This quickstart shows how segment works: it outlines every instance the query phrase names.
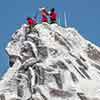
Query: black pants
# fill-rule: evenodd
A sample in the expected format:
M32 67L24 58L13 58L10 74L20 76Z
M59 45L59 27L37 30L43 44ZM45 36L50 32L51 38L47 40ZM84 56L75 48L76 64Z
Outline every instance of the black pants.
M51 19L50 24L56 23L56 20L52 20Z

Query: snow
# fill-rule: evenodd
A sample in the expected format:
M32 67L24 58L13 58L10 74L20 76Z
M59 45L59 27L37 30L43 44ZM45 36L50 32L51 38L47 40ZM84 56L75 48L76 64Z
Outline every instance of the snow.
M12 34L12 39L8 44L6 48L7 54L10 56L14 56L16 60L15 61L13 66L11 66L2 78L0 82L0 94L4 94L6 100L11 100L14 98L21 98L21 100L27 100L30 98L37 98L41 100L46 100L43 98L47 98L49 100L81 100L77 93L83 93L86 98L91 100L95 98L96 98L100 99L99 94L100 96L100 84L99 86L100 78L99 74L100 72L99 68L97 68L93 65L99 65L96 67L100 67L99 64L99 60L94 60L89 57L87 52L89 48L88 44L92 45L96 50L96 51L100 52L100 48L83 37L80 34L75 28L69 27L65 28L56 24L54 24L42 23L37 25L33 28L33 32L29 33L26 32L30 29L28 29L28 25L25 24L21 26L21 28L16 31L16 32ZM66 94L66 97L52 96L50 93L50 89L55 89L58 93L59 95L59 91L62 91L62 93L71 93L72 95L71 97L67 96L69 94ZM73 81L73 77L72 77L71 73L77 77L77 82ZM18 97L18 92L22 92L22 97ZM36 38L38 43L34 42L35 37ZM86 74L88 74L90 78L91 79L88 78ZM19 86L20 87L21 87L20 91L18 91ZM33 90L37 91L33 93L32 94ZM41 48L39 52L39 47L43 47ZM92 51L91 54L95 54ZM56 63L60 62L60 65ZM35 82L37 77L37 83ZM21 49L25 49L24 51ZM53 95L56 94L55 92ZM35 56L32 55L35 54ZM27 36L27 41L26 39Z

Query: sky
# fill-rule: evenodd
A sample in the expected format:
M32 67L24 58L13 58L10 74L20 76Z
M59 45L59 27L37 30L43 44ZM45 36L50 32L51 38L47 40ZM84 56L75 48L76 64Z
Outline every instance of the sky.
M4 74L5 70L6 72L9 66L8 61L8 55L6 54L5 47L6 47L8 42L11 40L11 36L17 29L21 27L22 24L26 23L26 19L29 15L31 17L37 14L39 15L38 18L40 21L40 17L39 13L38 8L42 7L46 7L48 10L53 7L55 8L57 12L61 19L61 25L64 26L64 21L63 14L65 10L67 16L68 22L68 26L74 27L79 31L82 36L99 46L100 46L100 0L0 0L0 76Z

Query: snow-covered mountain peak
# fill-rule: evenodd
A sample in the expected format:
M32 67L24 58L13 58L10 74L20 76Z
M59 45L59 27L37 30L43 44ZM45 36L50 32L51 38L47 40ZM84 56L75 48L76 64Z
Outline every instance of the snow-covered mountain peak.
M69 27L65 28L56 24L52 24L42 23L43 24L38 24L30 30L28 25L25 24L19 29L14 33L12 34L12 38L10 42L8 44L6 48L6 50L9 56L9 61L10 67L6 73L5 73L0 82L0 96L1 100L55 100L67 100L65 99L72 100L93 100L97 98L100 99L100 84L99 86L100 78L100 48L93 44L89 41L82 37L78 31L74 28ZM93 87L89 84L92 83Z

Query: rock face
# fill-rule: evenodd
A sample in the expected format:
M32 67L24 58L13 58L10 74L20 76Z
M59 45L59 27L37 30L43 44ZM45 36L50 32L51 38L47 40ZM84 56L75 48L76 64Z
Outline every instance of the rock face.
M22 25L21 29L17 30L12 36L12 40L8 43L6 50L9 56L9 64L10 66L8 70L2 78L0 82L0 100L100 100L100 83L99 85L100 79L100 48L96 46L87 40L82 37L74 28L64 28L56 24L54 24L50 25L46 23L35 25L30 33L29 30L28 25Z

